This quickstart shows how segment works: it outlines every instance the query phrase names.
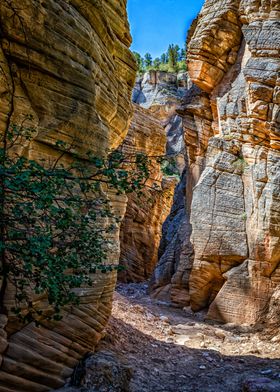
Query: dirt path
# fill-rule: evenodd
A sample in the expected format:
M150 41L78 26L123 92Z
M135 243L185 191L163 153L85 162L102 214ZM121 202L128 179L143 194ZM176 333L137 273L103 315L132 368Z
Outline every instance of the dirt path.
M118 285L115 295L112 318L107 330L106 346L122 354L134 371L131 387L133 392L188 392L237 392L241 391L258 392L280 392L280 331L276 337L275 332L265 333L256 331L252 332L249 328L237 328L232 325L223 326L205 321L202 313L195 315L188 309L182 310L152 301L146 294L147 285L143 284L131 284L127 285Z

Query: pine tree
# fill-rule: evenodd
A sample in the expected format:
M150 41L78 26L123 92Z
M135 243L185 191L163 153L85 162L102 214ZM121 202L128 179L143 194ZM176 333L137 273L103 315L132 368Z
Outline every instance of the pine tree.
M174 48L174 55L176 59L176 62L180 61L180 47L177 45L175 45Z
M186 49L182 48L181 51L180 58L181 56L181 61L185 61L186 59Z
M176 70L178 60L177 49L173 44L170 44L168 50L168 61L170 69L174 71Z
M155 69L159 69L159 68L161 64L161 62L159 58L155 58L153 62L153 66Z
M144 57L144 61L145 65L146 68L152 66L152 57L150 53L146 53Z
M134 51L133 54L136 61L137 65L138 72L143 72L144 66L144 60L139 53Z
M168 54L164 53L161 55L161 59L160 59L162 64L166 64L167 62L167 55Z

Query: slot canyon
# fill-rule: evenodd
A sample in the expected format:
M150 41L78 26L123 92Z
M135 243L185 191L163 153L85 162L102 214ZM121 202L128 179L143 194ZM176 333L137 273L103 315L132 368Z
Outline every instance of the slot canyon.
M1 169L0 316L0 392L240 392L280 392L280 5L279 0L205 0L201 10L192 23L186 38L186 70L168 71L150 68L140 73L130 47L132 42L126 0L0 0L0 99ZM105 245L107 271L101 269L91 274L91 285L70 286L79 302L62 306L60 319L53 319L46 295L35 291L21 310L24 315L29 305L41 310L31 319L20 320L14 312L18 287L13 280L5 277L6 264L4 239L6 232L3 211L5 207L4 189L10 176L4 177L3 153L9 129L23 129L22 124L33 131L16 153L32 162L47 161L66 165L73 161L82 162L85 167L91 167L90 153L98 157L94 162L105 161L112 152L136 158L131 167L148 157L149 172L140 191L136 190L140 180L132 177L132 191L127 192L105 185L94 190L103 194L111 212L99 223L107 234ZM105 172L113 183L127 178L126 159L124 168L116 178L109 165Z

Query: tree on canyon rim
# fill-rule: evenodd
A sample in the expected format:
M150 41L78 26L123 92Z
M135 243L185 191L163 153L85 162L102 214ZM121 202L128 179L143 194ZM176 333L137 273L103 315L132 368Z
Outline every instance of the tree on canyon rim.
M168 60L170 68L176 70L179 57L179 53L180 49L178 45L172 45L174 44L170 45L169 44L168 51Z
M150 53L146 53L144 57L144 63L146 68L152 66L152 57Z
M168 48L167 52L158 57L153 60L153 59L150 53L145 54L144 58L137 52L133 52L137 65L138 72L140 75L147 71L154 70L158 70L166 72L173 72L186 71L186 48L181 48L177 45L171 44Z
M7 284L14 288L14 306L11 310L23 321L37 321L45 317L56 320L61 319L61 308L66 305L79 303L79 298L72 289L84 286L93 286L92 276L99 270L104 273L119 267L106 263L107 255L106 250L110 242L110 233L115 230L117 221L114 217L104 191L104 187L119 193L140 192L149 176L149 158L141 153L131 156L125 155L119 151L112 152L106 159L94 156L89 152L83 161L72 152L72 147L58 140L56 147L58 155L55 160L38 162L25 157L21 146L27 146L34 136L34 130L24 126L25 121L19 126L10 123L1 139L0 158L0 249L2 282L0 293L1 312L7 312L3 305ZM70 154L73 162L67 165L62 163L63 157ZM47 299L47 306L45 310L40 307L38 299ZM109 217L111 224L107 223Z

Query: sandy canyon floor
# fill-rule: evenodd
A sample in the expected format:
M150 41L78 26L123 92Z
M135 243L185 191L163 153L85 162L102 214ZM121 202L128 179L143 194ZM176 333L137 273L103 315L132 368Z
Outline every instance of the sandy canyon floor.
M167 304L154 301L147 295L147 284L119 284L115 293L112 317L107 330L107 335L104 342L107 347L121 355L132 369L133 373L130 389L134 392L235 392L280 392L280 329L263 330L231 325L221 325L205 320L205 313L194 314L189 308L179 309L172 307Z

